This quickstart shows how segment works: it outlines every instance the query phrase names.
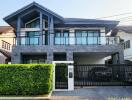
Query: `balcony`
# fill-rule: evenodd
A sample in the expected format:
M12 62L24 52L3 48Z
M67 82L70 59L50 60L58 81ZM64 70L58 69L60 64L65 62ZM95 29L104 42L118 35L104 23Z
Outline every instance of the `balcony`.
M113 44L119 44L120 42L120 38L118 37L101 37L103 36L99 37L93 37L87 36L89 37L55 37L54 40L54 44L57 45L113 45L111 44L115 45Z
M51 37L50 40L51 38L54 42L53 43L53 45L112 45L119 44L120 42L120 37L110 37L108 36L104 37L106 36L102 37L104 36L96 37L89 37L91 36L85 37L74 37L68 36L70 37L55 37L52 39ZM17 45L17 43L19 43L19 45L51 45L49 44L48 43L48 39L46 39L46 37L42 35L41 37L40 35L38 36L29 37L23 36L17 37L16 40L20 42L14 42L16 43L14 44Z

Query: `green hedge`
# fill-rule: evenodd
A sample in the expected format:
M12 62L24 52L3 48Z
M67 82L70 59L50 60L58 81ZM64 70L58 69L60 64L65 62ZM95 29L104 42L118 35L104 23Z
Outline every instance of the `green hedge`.
M50 92L52 88L52 65L50 64L13 64L9 65L5 64L1 64L3 65L0 65L0 95L39 95L46 94Z

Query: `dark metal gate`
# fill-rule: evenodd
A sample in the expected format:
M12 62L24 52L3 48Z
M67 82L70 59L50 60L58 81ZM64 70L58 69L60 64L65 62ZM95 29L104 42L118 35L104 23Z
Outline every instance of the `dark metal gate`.
M55 89L68 89L68 65L64 64L56 64L55 69Z
M131 86L132 84L132 65L92 65L87 64L83 65L74 65L74 82L75 80L74 85L77 86Z

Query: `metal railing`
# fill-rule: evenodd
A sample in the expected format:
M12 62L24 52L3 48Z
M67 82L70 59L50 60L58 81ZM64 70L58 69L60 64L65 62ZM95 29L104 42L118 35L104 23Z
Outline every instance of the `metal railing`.
M74 74L75 86L131 86L132 84L132 65L125 65L121 64L113 65L95 64L77 64L75 65L74 66Z
M11 44L3 40L2 41L2 48L6 50L11 50Z
M116 44L120 43L120 37L107 37L109 36L105 37L101 36L99 37L95 37L89 36L87 37L55 37L54 40L54 44L57 45L107 45Z
M110 45L119 44L120 42L120 37L112 37L108 36L104 37L106 36L102 37L104 36L96 37L89 36L85 37L74 37L68 36L70 37L53 37L54 45ZM38 35L36 36L30 37L26 36L22 36L16 37L14 42L16 46L17 45L47 45L46 42L47 39L47 44L49 41L48 39L50 38L46 39L47 38L46 36L42 35ZM20 44L17 44L18 43Z

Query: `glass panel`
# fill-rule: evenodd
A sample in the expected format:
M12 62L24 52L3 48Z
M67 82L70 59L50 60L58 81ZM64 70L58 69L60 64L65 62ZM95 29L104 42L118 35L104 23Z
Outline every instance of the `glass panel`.
M100 35L98 31L95 31L94 33L94 37L99 37Z
M69 31L64 31L63 35L64 37L64 44L68 44L68 43L69 37L68 39L69 35Z
M58 37L55 37L55 44L60 44L61 42L60 38L61 39L62 38Z
M21 37L21 45L25 45L26 43L26 38L25 37Z
M82 37L87 37L87 31L82 31Z
M68 31L64 31L63 35L65 36L63 37L68 37L69 36L69 32Z
M57 37L61 37L61 33L58 32L54 35Z
M61 32L59 31L58 30L55 34L55 44L62 44L63 42L63 38L61 36Z
M37 19L33 21L27 24L26 23L26 28L40 28L40 21L41 20Z
M39 43L39 36L40 38L39 34L41 33L37 32L27 32L27 36L25 42L26 40L26 44L33 45L38 45Z
M87 44L87 37L83 37L81 38L82 40L82 44Z
M75 33L76 37L81 37L82 36L82 32L80 31L76 31L76 35Z
M99 44L99 40L100 38L99 37L100 35L98 31L94 31L94 32L93 36L94 34L93 44Z
M88 43L89 44L93 44L93 31L88 31L88 39L87 37L88 41L87 39Z
M76 44L82 44L82 32L80 31L76 31L76 35L75 33L76 37Z

